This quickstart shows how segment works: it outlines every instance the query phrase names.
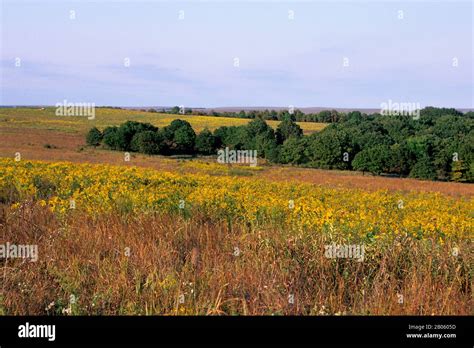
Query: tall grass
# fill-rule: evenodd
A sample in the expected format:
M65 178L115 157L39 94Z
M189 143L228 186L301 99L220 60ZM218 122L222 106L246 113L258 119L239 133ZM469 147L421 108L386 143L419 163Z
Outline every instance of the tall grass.
M269 226L252 227L235 221L211 221L197 213L190 217L153 214L133 214L126 217L117 213L92 218L79 212L61 220L48 210L32 201L26 201L13 211L5 204L1 205L0 226L0 243L38 244L39 258L37 262L18 259L0 259L0 313L16 315L62 314L219 315L276 315L295 314L308 315L381 314L472 315L472 256L467 252L473 248L470 241L458 242L456 246L461 252L455 257L452 252L454 246L448 240L443 246L430 240L397 239L391 244L376 243L367 250L364 261L325 258L324 246L332 241L328 231L294 230Z

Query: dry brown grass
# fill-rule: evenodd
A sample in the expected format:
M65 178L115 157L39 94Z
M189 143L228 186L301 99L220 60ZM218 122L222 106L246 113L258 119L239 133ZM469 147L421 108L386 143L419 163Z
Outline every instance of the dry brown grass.
M69 312L73 314L240 314L255 315L278 314L415 314L472 315L472 277L469 273L472 256L466 253L453 257L451 244L440 245L427 240L402 239L392 244L367 247L365 260L361 262L349 259L329 259L324 256L324 248L329 236L319 231L292 231L273 226L254 230L239 222L211 222L200 215L190 218L154 215L139 215L126 218L117 214L102 216L96 220L77 214L61 222L47 210L30 201L14 212L3 205L0 217L0 243L38 244L39 258L37 263L15 259L0 260L0 312L7 314L58 314ZM472 250L469 240L456 245L462 250ZM77 303L69 304L70 295L77 296ZM289 303L288 295L294 295L294 304ZM398 293L403 295L403 303L399 303ZM125 255L129 247L130 256Z
M327 170L302 168L288 167L275 167L271 170L262 174L265 178L276 181L298 181L331 187L357 188L370 191L374 191L384 189L392 191L402 191L409 192L413 191L422 192L438 192L446 195L458 197L463 196L471 197L474 196L474 185L452 182L446 182L422 180L407 178L389 177L377 176L369 174L363 174L359 172Z

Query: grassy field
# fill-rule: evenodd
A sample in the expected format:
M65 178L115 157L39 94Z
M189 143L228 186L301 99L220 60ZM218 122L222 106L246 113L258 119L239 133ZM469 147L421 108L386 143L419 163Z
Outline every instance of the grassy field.
M65 117L58 120L51 110L3 109L0 117L0 243L38 245L38 262L21 259L0 259L0 314L41 314L72 315L83 314L250 315L449 314L470 315L473 307L472 278L474 223L474 185L369 176L353 172L319 170L270 165L261 160L257 167L218 164L214 157L203 157L190 160L134 154L127 163L122 152L84 146L84 134L93 124L99 127L125 122L124 113L135 115L131 119L165 125L167 115L118 110L98 110L95 120ZM363 259L327 256L326 247L333 244L364 246ZM189 116L194 127L229 125L249 120ZM14 160L16 152L22 155L18 162Z
M148 122L160 128L168 125L174 120L178 118L189 122L197 133L207 127L212 130L222 126L237 126L246 124L251 120L237 118L204 116L186 115L175 115L128 110L105 108L96 108L95 119L90 120L86 117L55 116L55 108L45 108L44 110L36 108L0 108L0 128L23 128L52 130L64 132L78 132L84 134L91 128L95 126L102 130L108 126L119 125L127 120L143 122ZM309 134L324 128L326 124L322 123L301 122L299 123L305 134ZM270 126L276 128L280 121L267 121Z
M150 168L161 171L177 172L182 174L189 173L219 174L252 176L278 182L303 182L330 187L359 188L371 191L384 189L394 191L400 191L439 192L446 195L474 197L474 185L469 185L453 182L423 181L407 178L391 178L361 174L356 172L330 170L332 171L286 166L277 166L267 165L264 160L259 160L260 171L249 171L246 166L230 165L218 165L214 157L179 160L162 156L149 156L132 153L130 163L125 163L123 153L99 148L86 147L83 134L40 129L22 128L0 128L0 132L2 139L0 143L0 157L13 158L18 151L24 160L45 160L66 161L82 163L105 163L117 165L131 165Z
M450 197L437 193L407 193L319 187L310 184L276 183L245 176L241 177L212 170L213 174L176 174L135 167L20 161L0 160L0 197L3 209L0 233L4 241L39 245L39 262L4 261L0 310L7 314L162 314L170 315L229 314L277 315L286 314L318 315L373 314L468 314L472 308L471 241L473 235L474 221L470 215L474 207L472 199ZM325 251L326 245L364 245L362 259L328 258ZM70 304L71 295L77 300ZM258 168L246 170L259 172Z
M97 148L90 148L85 145L85 134L93 125L103 128L110 125L117 125L129 119L152 123L162 127L178 117L162 114L112 109L97 109L96 120L89 120L84 117L57 117L53 108L43 110L30 108L9 108L0 110L0 157L13 158L18 151L25 160L50 160L89 163L104 163L120 165L124 164L123 153ZM285 166L269 166L261 159L261 171L244 174L261 177L273 181L281 181L304 182L333 187L360 188L372 191L382 189L408 191L436 192L456 196L474 196L474 186L450 182L423 181L406 178L390 178L360 174L356 172L310 169ZM226 172L238 174L247 170L239 167L236 169L232 166L220 166L218 170L214 158L202 158L185 161L181 161L161 156L149 156L138 154L132 154L132 165L182 173L199 173ZM190 116L179 116L187 118L197 130L207 127L215 127L226 125L244 124L249 121L245 119L214 117ZM322 128L325 124L302 122L301 126L308 132L315 131Z

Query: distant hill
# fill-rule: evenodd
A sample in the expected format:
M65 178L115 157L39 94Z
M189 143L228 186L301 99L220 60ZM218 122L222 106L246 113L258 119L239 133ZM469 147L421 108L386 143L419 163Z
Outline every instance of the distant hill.
M247 111L254 111L273 110L277 111L284 110L288 110L288 107L269 106L247 107L238 107L217 107L211 108L189 107L185 107L196 111L210 113L213 111L220 112L238 112L242 110ZM295 106L294 108L300 110L306 114L311 114L318 113L325 110L334 110L345 113L353 111L358 111L369 114L374 113L380 112L380 108L351 108L325 107L299 107ZM167 110L173 108L169 106L148 106L146 107L123 107L126 109L163 109ZM474 109L470 108L454 108L464 113L471 111L474 111Z

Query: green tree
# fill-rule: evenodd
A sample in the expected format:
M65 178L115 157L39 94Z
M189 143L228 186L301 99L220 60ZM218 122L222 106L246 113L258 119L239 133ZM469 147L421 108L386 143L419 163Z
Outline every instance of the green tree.
M330 169L350 169L350 161L344 161L345 157L352 158L352 146L349 135L346 131L331 126L318 133L314 133L308 137L308 145L306 148L306 153L310 166L314 167Z
M347 116L347 120L353 122L358 123L363 122L364 118L364 115L359 111L351 111L353 112L349 112Z
M258 117L249 122L246 127L248 132L250 136L256 136L256 135L264 133L272 129L262 118Z
M151 155L159 154L161 149L162 139L159 132L147 130L142 132L136 133L132 139L131 146L134 151Z
M178 119L177 120L173 120L169 126L163 128L160 133L163 138L163 149L164 153L171 154L190 154L194 153L194 147L196 135L192 127L189 122Z
M263 157L269 160L274 162L278 160L277 149L278 146L275 138L273 130L272 131L268 131L264 133L259 134L256 136L255 143L258 156Z
M307 145L307 142L305 138L295 137L289 137L283 144L280 149L279 158L279 162L286 164L302 164L308 161L307 157L305 153L305 149Z
M469 132L474 126L474 120L466 118L462 116L445 115L436 119L435 123L432 129L432 133L438 137L442 138L446 138L453 137L469 133Z
M327 110L322 110L324 111L320 111L318 115L318 121L321 122L327 123L331 122L332 117L331 116L331 111Z
M206 127L196 138L195 143L195 147L197 152L201 154L208 155L210 155L216 152L216 138Z
M386 171L391 159L390 152L390 148L386 145L378 145L373 147L363 150L356 154L352 162L352 167L356 170L364 172L369 172L373 174L379 174Z
M110 127L106 127L103 132L103 141L106 146L113 150L117 150L119 149L118 140L118 135L117 137L118 131L118 127L114 126Z
M436 179L437 175L436 173L436 169L432 162L428 156L423 156L423 157L417 160L417 161L412 168L410 172L410 177L414 178L423 179L433 180Z
M98 128L94 127L90 129L90 130L87 134L86 139L86 143L91 146L99 146L103 138L103 135Z
M409 173L412 166L416 159L415 159L405 143L390 145L390 154L387 163L386 162L388 172L402 176L407 176Z
M134 135L137 133L148 130L151 131L157 131L158 128L148 123L142 123L134 121L127 121L118 127L116 135L117 147L119 150L126 151L132 150L131 145L131 141Z
M303 132L300 126L294 122L291 118L287 117L285 117L280 123L277 128L275 135L276 135L276 140L278 144L283 144L283 142L291 137L301 137L303 133Z
M174 145L175 145L174 149L177 153L190 154L194 153L194 150L196 134L195 133L191 126L187 127L182 127L176 130L174 134Z
M275 137L273 129L259 116L251 121L243 128L244 132L239 135L239 140L243 142L243 148L248 150L257 149L257 138L260 138L260 142L264 141L262 140L268 141Z
M248 139L248 133L245 126L225 126L217 128L214 132L214 136L216 137L216 148L227 147L238 150L246 148L246 146Z

